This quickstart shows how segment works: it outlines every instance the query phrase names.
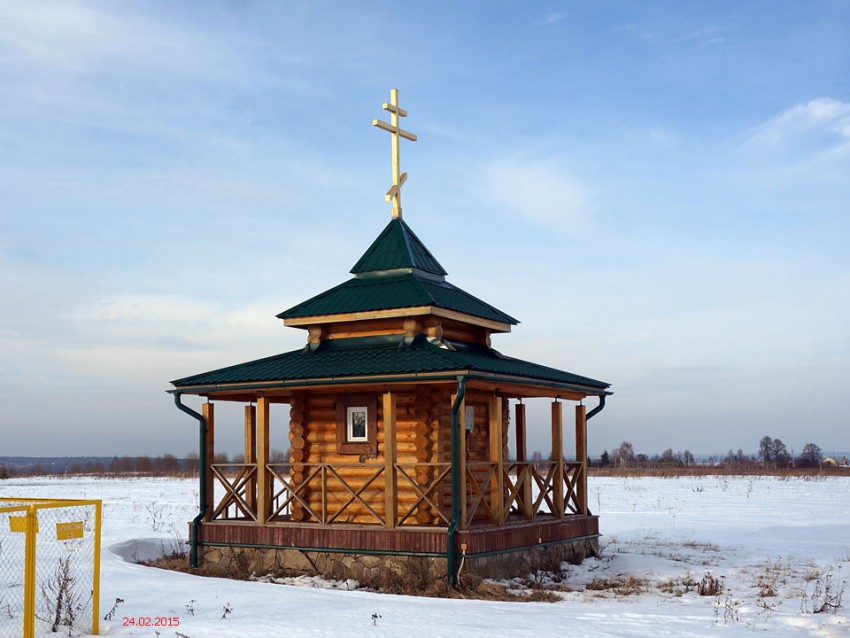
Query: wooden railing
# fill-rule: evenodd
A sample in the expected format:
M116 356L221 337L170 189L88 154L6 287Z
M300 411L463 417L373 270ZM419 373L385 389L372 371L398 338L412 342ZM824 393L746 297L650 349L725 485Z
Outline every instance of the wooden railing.
M367 511L373 520L363 524L386 525L385 517L362 496L385 472L385 465L345 464L313 464L299 463L295 467L300 478L297 482L291 478L296 472L287 475L274 465L266 466L272 478L271 512L266 520L272 522L292 517L293 511L299 510L298 522L313 522L324 524L347 522ZM356 469L360 475L356 477L359 488L352 485L354 478L346 473L345 469ZM335 489L333 493L328 489L331 483ZM379 487L383 490L383 480Z
M263 517L263 523L297 522L327 525L345 523L393 527L406 525L448 526L451 520L451 468L449 463L393 464L397 494L404 493L407 497L399 501L393 520L388 520L383 495L386 486L387 466L383 464L355 464L300 463L291 465L268 464L266 470L270 493L268 516ZM467 462L465 476L466 497L461 504L461 528L504 525L509 519L533 520L539 517L560 516L583 513L578 489L584 470L580 462L511 462L502 464L502 473L499 477L499 464L494 462ZM257 464L217 464L210 466L214 479L223 489L223 494L210 515L211 520L237 520L261 522L257 507Z
M583 465L577 462L563 462L560 468L556 461L546 462L514 462L503 464L503 474L499 485L498 464L491 462L466 463L467 495L465 522L467 527L475 526L477 520L483 519L493 525L502 526L512 515L518 515L527 520L532 520L541 515L563 516L568 513L577 514L582 512L582 506L578 499L578 482L582 479ZM502 494L501 503L495 496L500 490Z
M232 520L246 519L256 521L257 519L255 489L257 474L257 463L245 464L229 463L225 464L214 464L209 467L214 479L213 485L218 484L224 489L224 493L213 509L212 513L208 513L209 519Z

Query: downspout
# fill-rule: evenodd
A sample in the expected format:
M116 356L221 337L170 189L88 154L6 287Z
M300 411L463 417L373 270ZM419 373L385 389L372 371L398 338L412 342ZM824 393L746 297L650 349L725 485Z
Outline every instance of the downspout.
M460 485L459 468L458 413L461 404L464 400L467 380L466 376L459 376L457 394L451 410L451 482L452 518L448 529L447 542L447 578L450 586L456 587L455 568L455 533L458 526L460 513L459 502L459 493Z
M206 458L207 454L206 445L207 424L204 416L185 405L181 401L181 392L174 392L174 398L175 404L180 410L198 420L199 424L199 478L200 482L199 497L199 512L191 522L190 566L194 568L198 566L198 527L200 522L206 514Z
M586 414L585 421L589 421L593 417L604 409L606 402L606 395L602 393L599 397L599 405L588 413Z
M606 395L602 393L599 397L599 405L585 415L585 427L587 422L594 416L603 410L605 406L606 402ZM587 513L593 515L589 507L587 507ZM585 459L586 465L589 465L588 459ZM594 550L597 558L598 558L598 551Z

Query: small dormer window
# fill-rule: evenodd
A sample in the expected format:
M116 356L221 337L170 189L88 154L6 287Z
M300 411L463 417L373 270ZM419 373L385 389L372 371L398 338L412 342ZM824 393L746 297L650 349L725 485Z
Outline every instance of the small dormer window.
M341 454L377 455L377 398L373 395L355 395L353 396L342 396L337 399L337 451Z

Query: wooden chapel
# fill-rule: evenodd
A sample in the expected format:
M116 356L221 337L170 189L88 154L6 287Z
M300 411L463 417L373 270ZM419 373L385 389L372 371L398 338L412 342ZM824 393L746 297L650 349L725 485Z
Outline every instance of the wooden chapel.
M277 315L285 325L305 330L308 336L302 349L173 380L175 405L199 422L201 474L199 513L191 525L191 561L226 567L242 562L252 573L318 573L330 577L374 581L384 569L403 569L407 560L427 561L432 575L455 581L461 556L466 569L488 577L508 577L533 564L542 552L575 561L596 550L598 519L587 509L587 420L603 408L610 384L504 355L491 347L491 334L509 332L516 319L448 282L446 271L402 218L401 189L407 175L399 171L399 139L417 140L398 123L406 114L391 91L389 124L375 119L372 124L391 133L393 183L385 198L392 204L392 219L353 267L350 279ZM213 444L216 428L235 426L215 422L215 403L224 401L244 403L244 463L216 464ZM551 399L551 460L531 462L527 457L525 398ZM288 463L272 462L268 455L271 428L286 428L291 446ZM576 461L564 460L563 407L573 401ZM272 403L289 405L289 422L270 423ZM512 399L517 458L509 459L507 445ZM207 398L199 414L181 402L183 394ZM588 414L582 401L596 396L599 405Z

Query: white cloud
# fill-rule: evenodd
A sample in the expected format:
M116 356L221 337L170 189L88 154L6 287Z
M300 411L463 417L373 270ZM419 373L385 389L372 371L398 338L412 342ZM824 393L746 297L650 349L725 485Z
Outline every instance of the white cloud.
M122 321L139 322L162 321L178 323L196 323L199 317L213 316L219 310L213 302L172 295L138 294L121 294L96 299L88 305L77 307L72 316L80 322L107 322Z
M148 81L157 76L163 79L177 77L190 78L194 81L226 81L230 86L258 79L259 73L255 65L248 64L240 49L262 44L242 39L238 41L222 32L205 33L172 21L153 19L141 11L134 12L126 5L119 11L111 13L93 8L90 4L45 1L37 3L14 3L4 6L4 29L0 31L0 52L7 63L17 63L30 69L51 70L75 74L102 73L107 70L123 77L143 74Z
M249 351L264 350L269 354L278 353L284 331L281 321L273 317L281 303L279 299L259 298L243 304L231 299L212 300L174 294L143 294L137 293L105 296L77 306L70 314L70 318L82 336L74 349L96 348L101 345L143 344L155 350L172 352L181 345L192 345L191 350L214 351L229 350L234 347Z
M749 141L751 146L768 150L781 151L789 150L797 152L809 150L832 151L850 146L850 103L842 102L831 98L821 97L795 106L775 117L759 128Z
M481 171L481 187L477 191L490 200L491 204L511 213L518 213L527 218L550 228L563 228L565 224L581 219L588 214L589 198L585 190L564 166L555 161L536 159L529 160L515 159L502 159L486 164Z
M567 17L567 13L561 12L559 13L552 13L548 14L541 19L535 23L539 26L547 26L559 23L563 21Z

